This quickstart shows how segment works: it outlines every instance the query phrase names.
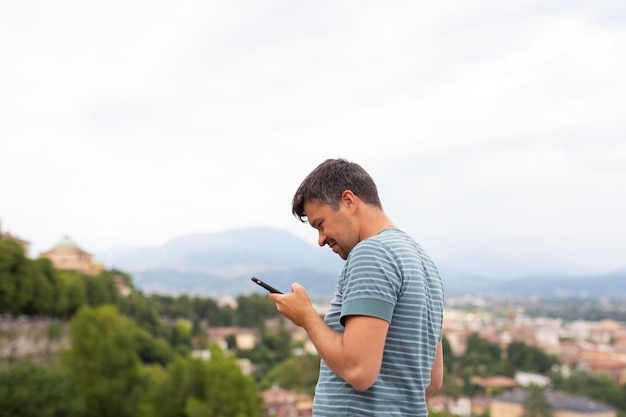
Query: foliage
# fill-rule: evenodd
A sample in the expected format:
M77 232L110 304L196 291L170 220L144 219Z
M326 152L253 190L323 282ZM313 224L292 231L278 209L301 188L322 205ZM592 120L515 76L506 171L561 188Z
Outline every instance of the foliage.
M141 417L218 415L223 416L260 416L262 408L254 381L241 373L235 359L212 346L212 359L207 362L189 357L193 345L204 347L210 342L203 333L207 326L240 326L259 329L260 343L253 350L236 353L255 362L261 386L268 389L274 382L287 389L312 393L318 375L319 359L315 354L293 357L291 336L284 327L266 328L267 319L279 317L274 304L264 295L241 296L237 299L238 309L222 306L210 298L156 295L146 296L136 291L126 298L117 293L114 278L118 274L132 288L132 277L119 271L103 271L99 276L88 276L74 272L55 269L48 259L31 260L26 257L21 246L9 240L0 240L0 314L44 316L64 319L73 317L70 328L71 347L63 356L62 366L50 368L21 364L0 372L0 416L133 416ZM455 397L474 394L478 388L470 381L473 376L513 375L515 369L546 374L558 361L537 348L518 342L511 343L505 350L472 333L467 339L467 353L462 357L453 357L448 341L444 338L444 393ZM552 373L555 388L574 394L583 395L626 411L626 386L619 386L607 377L575 373L569 380ZM592 304L585 307L588 314L620 313L618 308ZM536 398L526 415L541 415L541 398ZM51 338L59 337L60 325L55 320L48 331ZM229 347L234 347L234 335L229 338ZM557 308L568 311L566 303Z
M22 314L25 308L30 304L32 304L34 289L33 269L30 261L25 257L23 249L18 243L11 240L0 240L0 314L8 314L15 315Z
M613 300L588 298L583 300L579 299L566 299L544 299L539 303L535 303L525 306L525 313L531 317L539 317L558 318L567 321L584 320L588 321L613 320L626 322L626 309L624 305L624 300L615 299Z
M143 364L158 364L165 367L173 358L174 351L168 341L161 337L155 337L145 330L141 328L138 328L136 336L137 340L138 354Z
M462 357L456 357L450 353L449 342L444 338L443 342L444 352L444 385L441 392L456 397L462 394L467 395L475 395L478 391L478 387L472 383L472 377L477 376L487 377L492 376L504 376L513 377L516 370L538 373L545 375L550 372L551 368L559 363L555 357L547 354L539 349L521 342L511 342L503 352L499 345L494 344L474 333L468 336L466 352Z
M527 391L527 396L524 405L524 410L522 417L552 417L552 408L542 388L537 386L531 385Z
M235 312L235 321L238 326L252 328L262 327L266 319L280 316L276 309L275 303L266 296L255 295L248 296L241 296L237 298L237 308Z
M510 363L514 369L530 372L533 372L545 375L551 370L553 366L559 364L558 358L547 354L540 349L534 346L529 346L521 342L511 342L507 348L507 356Z
M258 417L262 415L262 403L253 380L248 376L244 375L234 357L227 356L214 344L211 348L211 358L209 362L199 359L178 357L170 363L165 378L158 386L154 386L155 397L154 417L162 417L179 416L183 417L206 416L235 417L245 416Z
M318 378L320 366L320 359L318 355L308 354L304 355L291 357L273 367L263 378L261 382L261 388L267 389L276 384L283 388L294 391L310 394L314 394L314 389Z
M185 295L176 297L154 294L147 297L150 305L163 316L172 319L184 318L196 322L204 322L211 326L229 326L234 324L235 316L233 309L229 306L220 307L215 300L210 298L192 297Z
M77 385L71 374L59 368L48 368L36 366L29 362L25 362L6 370L0 372L0 417L83 417L85 410L85 405L78 393Z
M256 375L258 380L270 369L291 356L292 345L291 334L281 325L276 331L267 329L263 330L260 343L252 349L247 351L239 351L237 352L240 357L248 359L256 365Z
M206 370L202 375L207 390L195 399L202 402L205 410L209 411L208 415L228 417L240 417L247 416L252 417L261 416L262 402L258 394L256 385L252 379L242 373L234 357L224 355L218 347L214 346L211 350L211 359L206 365ZM186 411L190 409L192 402L187 402Z
M79 393L85 400L87 407L87 416L102 417L115 417L134 416L136 412L136 405L141 395L140 360L137 351L137 329L135 324L125 317L118 315L114 306L102 306L95 309L85 307L75 316L70 325L71 349L63 356L63 363L70 371L79 384Z
M612 406L622 411L626 411L626 384L620 385L616 384L610 376L605 374L593 376L581 371L577 371L572 373L568 378L565 378L559 373L550 374L555 388L576 395L582 395Z
M112 272L106 271L95 277L70 271L61 271L55 268L50 260L42 258L33 260L26 257L22 247L17 243L11 240L0 240L0 314L58 317L68 317L74 315L82 305L88 304L93 307L107 303L115 304L119 299Z

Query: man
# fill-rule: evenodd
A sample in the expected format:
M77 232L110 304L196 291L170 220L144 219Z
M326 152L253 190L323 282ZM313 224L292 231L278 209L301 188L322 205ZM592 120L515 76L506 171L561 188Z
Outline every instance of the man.
M318 245L327 245L346 262L338 281L336 293L324 320L319 317L303 287L294 282L291 294L269 294L281 314L307 331L322 360L313 407L313 415L317 417L362 416L427 416L426 398L441 387L443 380L443 355L441 347L441 331L443 316L443 285L434 263L415 241L395 226L383 210L374 181L360 165L342 159L328 159L307 176L295 193L292 203L292 213L303 222L307 222L319 232Z

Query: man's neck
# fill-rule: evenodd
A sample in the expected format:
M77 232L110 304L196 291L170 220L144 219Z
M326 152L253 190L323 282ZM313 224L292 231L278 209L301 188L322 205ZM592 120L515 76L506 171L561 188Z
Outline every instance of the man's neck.
M363 210L359 219L361 226L360 240L363 240L377 234L386 228L395 227L395 225L387 215L380 209L368 206L365 210Z

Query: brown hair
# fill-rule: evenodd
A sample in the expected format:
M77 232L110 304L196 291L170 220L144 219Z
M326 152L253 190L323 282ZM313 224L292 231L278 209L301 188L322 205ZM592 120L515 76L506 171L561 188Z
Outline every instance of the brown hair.
M316 201L320 204L329 204L333 210L339 209L339 202L344 191L350 190L365 203L370 204L382 209L382 205L379 198L377 188L371 176L358 164L342 159L327 159L313 170L303 181L297 190L292 201L292 212L302 223L307 221L304 209L304 204L309 201Z

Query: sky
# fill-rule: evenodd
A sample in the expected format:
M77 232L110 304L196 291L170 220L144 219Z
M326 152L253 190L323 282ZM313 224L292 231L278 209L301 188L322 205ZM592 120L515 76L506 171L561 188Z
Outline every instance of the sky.
M122 246L153 246L190 233L210 233L251 226L267 226L289 231L315 244L316 232L291 216L291 196L304 177L324 159L341 157L361 164L376 180L384 208L395 223L413 235L437 261L485 254L521 264L559 264L570 271L603 273L626 267L626 3L622 1L535 0L359 1L296 2L279 0L258 1L10 1L0 0L0 220L2 229L31 242L33 256L50 248L66 234L91 253Z

